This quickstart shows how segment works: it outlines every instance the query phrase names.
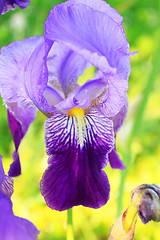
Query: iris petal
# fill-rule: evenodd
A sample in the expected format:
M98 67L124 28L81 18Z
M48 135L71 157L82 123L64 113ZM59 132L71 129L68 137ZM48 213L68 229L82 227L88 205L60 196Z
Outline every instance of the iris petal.
M115 139L116 137L116 135L119 130L124 123L125 119L127 115L128 107L128 98L126 93L125 98L125 103L123 107L122 107L120 111L115 117L111 118L109 118L113 121L114 131ZM114 147L114 149L110 152L108 158L109 156L109 161L112 168L124 170L125 168L125 167L119 156L116 151L116 147Z
M15 10L16 9L16 5L14 4L16 4L22 9L26 7L27 7L30 2L30 0L1 0L0 3L0 16L1 14L5 14L5 13L11 10Z
M0 60L0 89L1 95L5 101L13 103L16 102L22 104L26 107L32 107L34 106L32 101L28 95L28 92L26 88L25 69L29 59L31 55L34 50L43 40L43 38L41 38L37 36L37 37L25 39L21 41L17 41L13 43L8 46L1 49Z
M29 126L36 116L36 109L34 108L25 108L20 105L19 105L16 103L7 103L8 113L8 121L10 129L15 146L15 151L13 154L13 158L14 160L10 167L9 173L8 174L13 177L17 176L21 174L21 168L19 156L18 151L19 146L28 129Z
M125 168L125 167L122 161L117 153L115 148L109 153L108 158L109 156L109 162L112 168L115 169L119 169L124 170Z
M100 69L104 72L108 74L112 74L117 71L121 71L123 65L123 71L130 71L130 60L129 45L126 39L124 32L122 28L119 24L120 21L116 22L111 17L113 11L106 11L102 11L102 9L98 11L94 11L94 8L87 6L93 4L78 4L73 1L70 4L67 2L54 7L45 23L45 38L60 42L67 46L76 52L81 55L88 61L95 66ZM102 1L97 1L98 3L102 3ZM123 62L121 60L123 57Z
M90 101L96 98L103 93L104 90L107 85L107 82L103 79L105 78L100 78L102 79L96 79L87 81L85 84L78 88L76 94L75 93L75 98L80 99L82 99L85 95L86 90L89 96L89 99Z
M55 88L48 86L47 86L43 93L43 95L49 104L53 106L64 100L64 99L60 93Z
M67 3L69 6L76 3L77 4L83 4L90 7L94 10L102 12L107 13L108 16L112 18L115 22L120 23L122 23L123 19L123 17L116 11L118 10L113 9L110 5L105 2L101 0L101 1L94 0L90 1L82 0L69 0Z
M14 191L13 188L13 179L10 177L6 175L5 175L2 162L2 157L0 154L0 192L1 192L10 198Z
M37 228L29 221L25 219L21 218L18 217L13 214L12 207L12 203L9 198L4 195L4 194L0 192L0 210L1 214L0 223L0 239L7 240L12 240L10 239L17 240L36 240L38 236L39 232Z
M60 89L64 92L65 96L67 96L69 92L73 90L78 86L77 84L77 80L79 76L83 74L84 71L88 64L86 60L81 56L77 54L72 50L68 48L62 44L58 43L55 42L52 46L47 59L48 75L48 81L49 85L50 85L60 90Z
M47 86L48 79L47 60L47 56L48 52L46 48L45 44L42 37L40 44L33 50L33 51L31 56L28 61L26 65L25 80L25 85L28 95L30 99L38 109L46 115L48 115L47 112L50 113L54 110L54 107L50 106L45 98L44 99L43 93Z
M100 79L88 80L85 84L79 87L74 91L70 93L68 97L56 105L57 109L62 110L67 110L76 106L79 106L84 108L88 108L90 105L92 100L97 98L100 94L102 94L104 90L107 85L107 82L102 78Z
M4 176L5 175L2 162L2 157L0 154L0 188L3 182Z
M103 105L101 105L103 111L105 112L105 108L110 110L110 117L116 116L124 104L124 96L128 88L128 78L131 71L130 62L130 55L129 46L122 25L122 17L104 1L96 0L98 1L88 1L78 0L76 1L68 1L59 5L54 7L46 21L44 37L47 41L55 41L63 44L83 57L89 62L103 72L104 75L108 84L107 97Z
M106 97L103 103L98 106L99 110L103 112L106 116L112 118L116 116L120 111L126 102L126 92L128 89L128 81L120 79L118 75L113 76L115 77L109 77L108 80L108 88L106 93Z
M107 177L104 171L101 170L107 165L107 159L106 155L111 151L114 145L114 139L112 129L112 122L103 115L99 113L95 108L89 113L84 116L85 125L83 129L78 128L77 122L74 116L67 116L59 112L54 112L52 117L48 118L45 125L46 151L49 156L49 167L45 172L41 181L41 191L49 207L61 211L72 207L76 205L82 205L94 208L98 208L105 204L109 198L109 189L110 189ZM79 144L79 131L83 131L85 131L83 134L83 140Z

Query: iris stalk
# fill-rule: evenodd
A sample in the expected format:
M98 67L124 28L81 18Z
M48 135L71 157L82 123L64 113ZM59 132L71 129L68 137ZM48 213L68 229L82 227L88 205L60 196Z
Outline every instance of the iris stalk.
M67 210L67 236L66 240L74 240L74 234L73 225L72 212L72 208L71 208Z
M125 183L126 178L128 173L129 167L131 163L131 144L134 138L137 134L140 128L142 121L146 105L150 94L153 88L154 82L159 72L160 52L160 46L158 42L158 46L156 49L152 64L153 64L153 69L149 76L147 84L145 89L144 90L141 102L136 115L132 130L129 136L126 149L129 149L122 155L124 155L123 160L126 167L126 170L121 172L121 177L119 189L118 205L117 210L117 217L121 214L122 202L124 189ZM160 39L160 37L157 38Z

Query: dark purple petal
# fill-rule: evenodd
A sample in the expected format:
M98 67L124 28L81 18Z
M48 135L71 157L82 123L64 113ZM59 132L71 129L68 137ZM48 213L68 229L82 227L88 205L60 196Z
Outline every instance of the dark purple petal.
M120 111L115 117L111 118L109 118L113 121L114 133L116 139L116 135L119 130L123 124L127 115L128 107L128 98L126 93L125 98L125 103L123 107L122 107ZM116 151L116 147L109 153L108 157L109 155L109 161L112 168L114 168L124 170L125 168L125 167L122 161Z
M124 170L125 168L125 167L122 161L117 153L115 148L109 153L108 158L109 156L109 162L112 168L115 169L119 169Z
M8 175L12 177L16 177L20 175L21 173L21 167L19 155L17 151L14 151L13 156L12 154L13 160L13 161L11 165L10 164L10 168L8 172Z
M84 71L87 66L88 65L86 60L81 56L75 53L75 52L63 45L55 42L52 46L47 59L48 75L48 83L52 86L56 88L61 89L64 93L66 96L71 91L77 87L77 80L79 76L83 74Z
M45 172L41 181L41 192L45 199L48 206L52 208L60 211L71 208L76 205L82 205L94 208L99 208L107 202L109 198L109 189L110 189L107 177L105 173L102 169L107 165L107 155L112 149L114 145L114 139L112 129L112 122L93 108L92 111L85 115L85 125L78 125L75 117L65 115L59 112L54 112L52 117L48 118L45 125L46 151L49 156L49 167Z
M4 14L9 11L11 10L15 10L16 8L16 6L14 5L12 0L1 0L0 3L0 15L3 14Z
M1 0L0 3L0 14L4 14L9 11L11 10L15 10L16 9L16 5L17 5L22 9L28 6L30 2L30 0Z
M19 145L21 141L24 136L24 134L22 129L22 125L19 121L18 122L15 118L13 114L13 112L12 114L9 110L7 111L8 115L8 121L10 129L12 136L15 146L16 152L18 149Z
M21 174L21 168L18 151L19 146L21 142L21 141L27 132L28 128L31 123L35 119L36 115L36 109L34 108L23 108L19 105L15 103L11 103L13 104L7 104L8 110L8 121L10 129L15 146L15 151L13 154L13 163L11 164L9 172L8 171L9 176L13 177L17 176Z
M38 236L39 232L37 228L29 221L25 219L14 216L13 212L12 211L12 203L10 200L10 199L0 192L0 215L1 213L0 222L0 239L7 240L32 240L36 240Z
M25 8L30 4L30 0L15 0L15 4L17 4L21 9Z

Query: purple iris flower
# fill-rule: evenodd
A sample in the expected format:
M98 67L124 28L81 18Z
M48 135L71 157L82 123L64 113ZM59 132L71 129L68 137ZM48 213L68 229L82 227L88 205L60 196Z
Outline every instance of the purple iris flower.
M30 0L0 0L0 16L1 14L5 14L5 13L11 10L15 10L17 4L21 9L22 9L28 6L30 2Z
M123 19L116 10L110 7L105 1L97 0L71 0L53 7L45 23L44 37L35 37L17 41L2 49L0 59L0 91L7 107L9 123L15 145L14 160L9 173L11 177L20 174L20 164L18 152L19 145L31 122L35 119L37 109L46 115L45 130L46 151L49 156L48 163L49 165L41 180L41 191L49 207L60 211L79 205L95 208L99 208L107 202L109 198L110 187L106 173L102 170L109 161L112 168L124 169L124 165L116 152L115 143L116 134L123 123L126 116L128 103L126 91L128 90L128 78L131 70L129 45L126 38L122 24ZM89 66L93 66L97 69L93 80L89 80L80 87L77 80Z
M21 239L28 240L36 240L38 236L39 232L37 228L29 221L25 219L21 218L18 217L13 214L12 207L12 203L10 199L11 196L13 192L13 180L10 176L5 175L2 163L2 156L0 156L0 239L7 240L23 240Z

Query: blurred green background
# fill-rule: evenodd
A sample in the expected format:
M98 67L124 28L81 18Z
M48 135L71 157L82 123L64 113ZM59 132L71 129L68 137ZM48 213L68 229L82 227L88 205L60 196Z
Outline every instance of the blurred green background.
M77 240L106 240L111 226L115 221L120 212L128 207L130 192L137 186L144 183L160 185L160 77L160 12L160 0L109 0L108 3L119 11L124 18L123 26L131 47L131 51L140 51L137 55L131 58L132 72L130 76L130 88L128 92L130 105L128 115L125 124L117 136L117 150L126 166L126 170L122 172L119 170L112 170L108 164L105 170L109 178L111 187L110 200L105 206L97 210L86 208L79 206L73 208L73 213L75 236ZM43 173L47 166L47 156L45 152L44 137L44 123L45 117L39 112L37 119L30 127L27 135L23 140L19 150L22 166L22 175L15 179L15 191L12 197L14 213L21 217L27 218L33 222L41 231L38 240L61 240L65 239L66 233L66 221L67 215L66 211L62 212L53 211L47 207L40 193L39 183ZM45 0L31 0L30 5L25 9L21 10L17 8L15 12L10 12L0 17L0 47L7 45L11 42L32 36L43 34L43 26L49 12L54 5L63 1ZM4 157L3 159L6 173L12 161L12 153L14 148L7 121L6 110L1 99L0 110L0 152ZM144 226L138 219L135 235L135 240L160 240L160 223L151 222Z

